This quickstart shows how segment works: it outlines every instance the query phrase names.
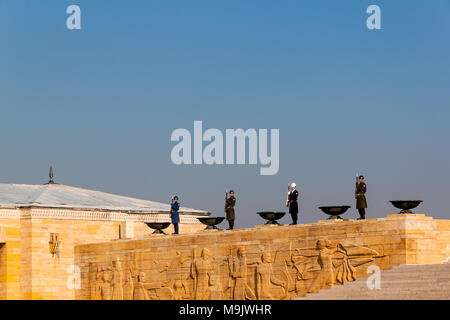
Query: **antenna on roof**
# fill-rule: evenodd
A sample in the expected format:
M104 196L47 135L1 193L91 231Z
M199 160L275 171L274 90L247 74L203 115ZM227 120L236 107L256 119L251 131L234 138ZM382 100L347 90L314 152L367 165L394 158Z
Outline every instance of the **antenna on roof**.
M50 167L49 173L49 177L50 179L48 183L45 184L55 184L55 182L53 180L53 170L51 165Z

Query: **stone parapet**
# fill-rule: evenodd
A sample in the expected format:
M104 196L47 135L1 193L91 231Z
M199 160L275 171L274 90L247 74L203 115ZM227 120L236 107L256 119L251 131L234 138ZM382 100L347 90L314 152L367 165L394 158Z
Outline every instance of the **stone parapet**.
M81 270L81 289L75 291L75 299L284 299L290 299L367 276L367 268L374 265L384 270L403 264L436 264L447 260L450 256L450 220L437 220L422 214L395 214L379 219L357 220L321 220L316 223L291 226L263 225L250 229L218 231L214 230L174 236L148 236L141 239L113 241L75 246L75 264Z

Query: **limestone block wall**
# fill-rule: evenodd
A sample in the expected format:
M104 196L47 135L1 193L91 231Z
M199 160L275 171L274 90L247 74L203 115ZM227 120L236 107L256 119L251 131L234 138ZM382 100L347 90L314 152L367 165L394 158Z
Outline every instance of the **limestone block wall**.
M5 264L6 255L4 250L6 249L6 248L3 242L0 242L0 300L2 300L6 299L6 286L4 285L6 282L6 267L5 269L6 263Z
M78 270L74 262L74 249L75 245L90 243L117 241L120 236L120 224L125 221L132 224L133 236L141 238L150 235L152 231L145 225L146 221L168 220L168 215L135 215L123 213L45 208L2 208L0 214L0 299L74 299L77 284ZM180 232L195 232L205 227L193 217L185 217L181 216ZM50 243L52 234L57 236L55 243Z
M1 219L0 226L2 236L0 240L0 299L20 299L21 273L21 267L23 264L21 260L21 224L19 219ZM9 210L11 214L16 214L18 210Z
M207 231L175 236L151 236L138 240L122 240L75 246L75 263L81 270L81 289L75 291L75 299L275 299L289 299L366 276L368 266L375 265L382 269L388 269L400 264L439 263L450 258L450 221L433 219L422 214L394 214L381 219L355 220L324 220L317 223L292 226L258 226L252 229L213 231Z

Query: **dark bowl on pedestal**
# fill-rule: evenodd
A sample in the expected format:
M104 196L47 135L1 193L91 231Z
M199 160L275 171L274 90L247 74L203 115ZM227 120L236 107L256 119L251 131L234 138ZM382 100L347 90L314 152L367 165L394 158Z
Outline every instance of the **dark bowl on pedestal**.
M167 234L162 231L162 230L167 228L172 223L168 222L149 222L145 224L150 228L156 230L152 233L155 234Z
M350 207L351 206L322 206L318 208L320 209L326 214L330 215L329 219L343 219L339 216L345 213Z
M389 202L391 202L393 206L399 209L401 209L400 214L410 213L414 213L410 210L416 208L419 204L423 202L422 200L392 200Z
M204 230L215 229L219 230L219 229L216 225L220 224L225 218L226 217L199 217L201 218L197 218L201 223L207 226Z
M278 220L282 218L285 214L285 212L282 212L271 211L267 212L257 212L257 214L261 216L263 219L268 220L266 224L272 224L279 225L279 223L275 220Z

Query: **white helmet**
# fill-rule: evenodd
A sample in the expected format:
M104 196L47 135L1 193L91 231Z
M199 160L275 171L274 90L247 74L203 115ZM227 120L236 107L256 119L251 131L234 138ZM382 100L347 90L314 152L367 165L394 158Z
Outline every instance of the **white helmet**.
M291 186L292 187L296 187L296 183L292 183Z

